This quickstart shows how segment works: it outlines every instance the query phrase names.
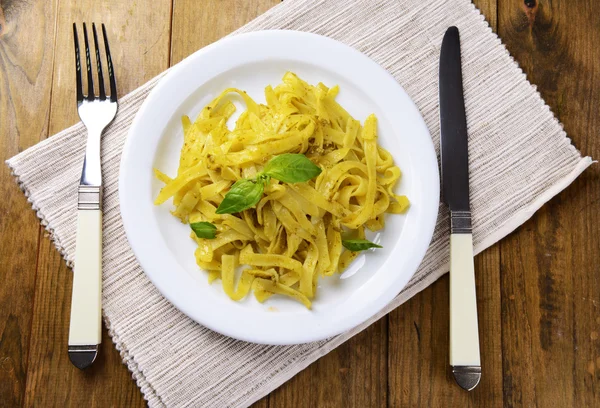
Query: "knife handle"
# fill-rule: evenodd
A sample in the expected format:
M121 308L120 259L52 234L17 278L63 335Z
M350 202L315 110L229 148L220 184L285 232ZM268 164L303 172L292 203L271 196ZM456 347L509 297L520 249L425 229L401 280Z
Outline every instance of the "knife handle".
M453 227L450 239L450 361L456 381L464 389L471 390L477 386L481 377L481 370L475 281L473 253L473 242L470 225L470 212L467 217L465 214L451 214ZM456 225L464 224L468 216L468 228L457 228ZM462 219L457 223L457 217Z
M77 367L82 369L92 364L96 357L101 339L102 259L102 213L99 203L82 202L82 197L93 195L90 189L100 189L100 187L82 187L79 194L80 198L77 220L76 252L73 282L68 348L70 361Z

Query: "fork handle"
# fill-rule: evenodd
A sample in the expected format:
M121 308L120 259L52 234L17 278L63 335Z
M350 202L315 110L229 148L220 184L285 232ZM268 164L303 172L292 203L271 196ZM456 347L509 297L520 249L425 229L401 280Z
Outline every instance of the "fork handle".
M102 211L98 209L81 209L82 205L80 200L78 213L75 263L72 294L69 339L68 343L70 359L74 365L81 369L85 368L92 364L96 357L101 339L102 259Z

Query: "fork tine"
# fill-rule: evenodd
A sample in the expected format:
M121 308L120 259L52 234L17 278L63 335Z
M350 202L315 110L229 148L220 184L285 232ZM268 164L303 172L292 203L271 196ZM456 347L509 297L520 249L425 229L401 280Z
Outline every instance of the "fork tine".
M104 40L106 57L107 59L108 72L109 76L110 88L110 100L113 102L117 102L117 92L116 81L114 73L108 40L106 31L104 23L102 25L102 29Z
M78 39L78 35L76 25L76 23L73 23L73 31L75 52L76 74L76 84L77 102L79 103L83 101L82 78L81 74L80 53Z
M106 98L102 68L98 42L97 31L94 23L92 23L92 27L93 35L95 50L95 54L97 65L98 76L99 98L101 100L105 100Z
M87 24L83 23L84 37L85 50L86 58L87 76L88 82L88 91L87 100L94 100L95 96L94 94L93 79L91 67L91 63L89 45L86 25Z

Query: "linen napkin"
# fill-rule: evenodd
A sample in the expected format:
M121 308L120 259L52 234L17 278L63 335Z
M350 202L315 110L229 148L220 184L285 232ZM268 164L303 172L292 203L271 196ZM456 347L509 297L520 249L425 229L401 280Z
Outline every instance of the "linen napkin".
M437 147L439 143L437 75L441 40L447 27L455 24L461 31L464 83L470 142L470 170L475 252L480 252L518 227L548 200L570 184L592 162L589 157L583 158L571 144L561 126L470 0L404 0L388 1L332 0L326 1L286 0L235 33L269 29L294 29L322 34L343 42L368 55L392 74L419 107ZM141 104L163 74L121 99L117 118L104 135L102 160L105 177L103 275L104 316L113 340L151 407L168 406L236 407L249 405L432 283L448 270L448 221L445 208L441 207L433 241L421 266L404 291L378 315L351 331L321 342L292 346L268 346L245 343L222 336L193 322L164 299L143 273L127 243L120 217L117 191L120 155L130 124ZM86 138L84 127L78 124L17 155L7 162L40 219L69 265L74 264L77 189Z

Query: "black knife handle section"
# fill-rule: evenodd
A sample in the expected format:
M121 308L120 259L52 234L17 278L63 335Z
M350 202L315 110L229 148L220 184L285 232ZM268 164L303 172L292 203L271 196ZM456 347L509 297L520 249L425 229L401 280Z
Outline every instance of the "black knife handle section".
M451 234L471 234L472 232L471 211L452 211L451 209L450 214Z
M444 36L441 49L439 73L440 120L441 130L441 148L442 192L444 201L448 204L451 210L460 211L469 211L469 184L467 127L462 82L461 55L459 30L455 27L450 27Z

